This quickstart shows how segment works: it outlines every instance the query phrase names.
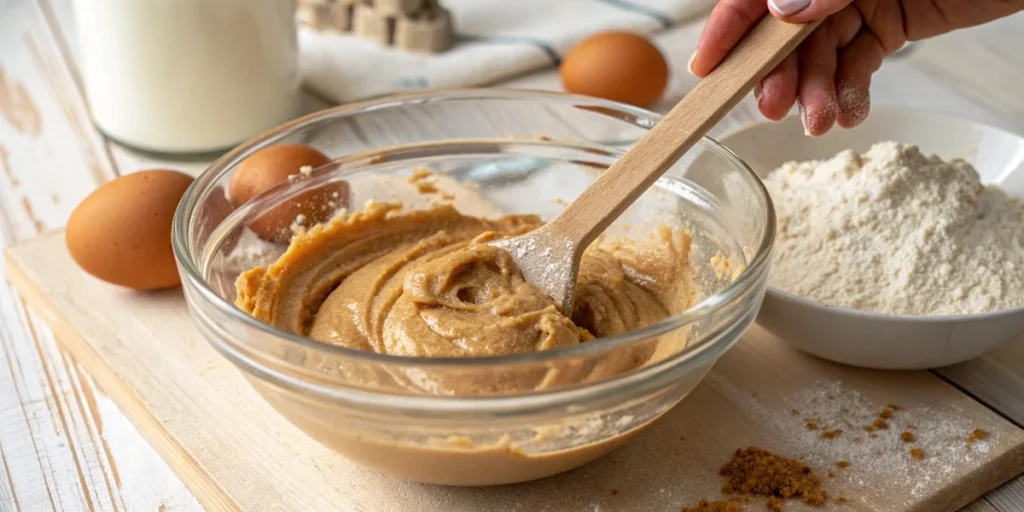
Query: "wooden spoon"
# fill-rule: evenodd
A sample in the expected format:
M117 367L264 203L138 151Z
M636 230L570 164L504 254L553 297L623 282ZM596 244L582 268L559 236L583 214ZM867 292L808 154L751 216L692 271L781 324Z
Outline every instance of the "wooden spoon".
M509 252L518 265L526 281L545 291L558 303L566 316L571 316L579 263L582 253L606 228L669 168L731 110L751 89L802 42L821 21L792 25L767 14L713 71L682 99L669 113L555 218L540 228L524 235L490 243Z

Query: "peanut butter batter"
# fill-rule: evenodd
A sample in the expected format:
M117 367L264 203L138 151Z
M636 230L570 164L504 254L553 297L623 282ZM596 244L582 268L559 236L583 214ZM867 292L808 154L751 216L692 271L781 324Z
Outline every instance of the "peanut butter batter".
M554 302L537 288L524 281L510 255L485 242L526 232L543 224L536 216L507 216L491 220L464 215L448 204L426 210L404 211L399 204L369 203L362 211L340 214L330 221L295 236L286 252L274 264L245 271L236 282L238 306L259 320L324 343L384 354L425 357L474 357L533 352L586 343L649 325L688 307L696 296L689 256L690 237L663 227L648 243L601 240L586 250L581 263L573 318L564 317ZM461 485L497 484L535 479L576 467L617 447L641 429L633 428L591 444L567 444L564 450L533 455L522 452L506 437L495 445L476 446L470 440L434 439L425 444L378 438L378 433L339 431L334 423L312 415L292 399L265 393L278 410L316 438L359 462L417 481ZM388 372L385 385L413 386L417 391L443 395L473 395L533 391L606 378L660 359L659 352L677 353L687 334L675 331L642 348L627 348L585 361L569 361L517 371L458 374L422 371Z
M577 298L572 319L565 317L550 298L523 279L510 255L485 243L493 239L521 234L542 225L536 216L506 216L493 221L467 216L446 205L423 211L404 212L398 204L369 203L365 210L345 215L296 236L286 253L267 268L258 267L243 273L237 281L237 305L251 315L277 327L325 343L384 354L426 357L472 357L525 353L578 344L644 327L688 306L692 293L688 261L689 237L664 232L661 243L645 252L624 244L596 244L585 253L580 266ZM520 390L525 383L493 382L481 389L478 385L455 386L447 391L454 394ZM604 375L628 370L644 363L651 354L631 353L625 360L611 361L599 370Z

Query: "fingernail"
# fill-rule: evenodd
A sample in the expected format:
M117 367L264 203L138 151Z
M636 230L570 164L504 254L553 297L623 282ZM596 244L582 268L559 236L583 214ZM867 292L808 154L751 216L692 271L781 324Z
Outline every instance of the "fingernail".
M810 131L808 127L809 125L807 112L802 104L798 102L797 104L802 124L804 128L804 134L809 137L815 137Z
M687 70L692 74L696 76L696 72L695 74L692 67L694 61L697 54L695 50L691 55L688 60L687 66Z
M768 0L773 10L780 14L787 16L795 14L807 8L811 4L811 0Z
M763 95L763 86L759 83L754 86L753 92L755 100L759 106Z

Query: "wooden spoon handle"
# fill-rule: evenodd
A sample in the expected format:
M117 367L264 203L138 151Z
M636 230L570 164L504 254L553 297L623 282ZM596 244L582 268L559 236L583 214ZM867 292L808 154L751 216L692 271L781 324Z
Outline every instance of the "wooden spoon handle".
M803 24L789 24L767 14L741 41L712 72L693 89L660 121L560 214L544 228L551 233L555 232L575 243L578 251L582 251L669 168L716 124L764 77L788 55L816 28L820 21Z

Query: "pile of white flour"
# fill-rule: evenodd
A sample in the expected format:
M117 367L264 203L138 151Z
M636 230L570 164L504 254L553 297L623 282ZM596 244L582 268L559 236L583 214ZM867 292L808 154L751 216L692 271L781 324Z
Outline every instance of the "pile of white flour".
M978 313L1024 305L1024 205L997 188L982 185L974 168L962 161L945 162L933 156L925 156L915 146L886 142L877 144L862 156L847 150L828 160L785 164L764 180L778 212L778 235L769 282L774 287L830 305L892 314L937 315Z

